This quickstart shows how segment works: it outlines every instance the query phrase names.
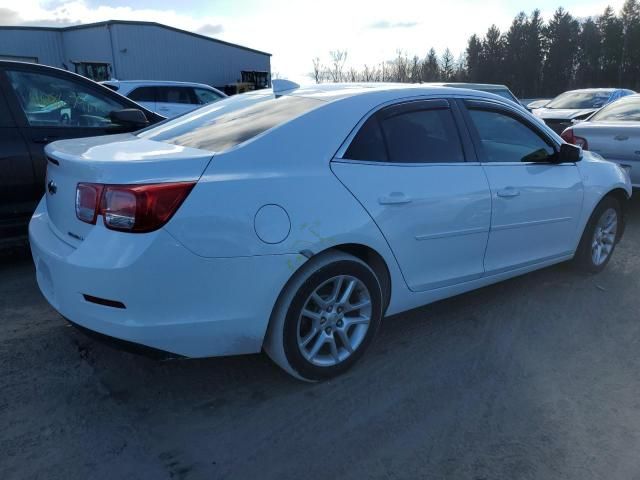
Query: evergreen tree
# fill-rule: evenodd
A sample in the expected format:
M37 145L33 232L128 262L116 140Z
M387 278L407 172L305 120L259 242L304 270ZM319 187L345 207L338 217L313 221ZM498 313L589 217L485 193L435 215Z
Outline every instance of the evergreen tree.
M576 74L576 85L580 87L593 87L598 86L600 70L601 42L601 37L600 32L595 22L589 17L583 24L579 35L578 46L578 56L577 60L578 64Z
M600 86L614 87L618 85L620 80L620 69L622 57L623 43L623 27L622 22L615 14L610 5L597 20L598 27L602 38L600 62L601 67Z
M536 96L541 94L541 79L544 55L543 46L543 39L544 23L539 10L535 9L531 14L526 24L524 52L524 57L526 60L523 65L522 84L522 96Z
M620 87L626 87L636 90L640 89L640 2L637 0L626 0L621 12L621 20L623 28L623 48L621 58L621 82Z
M547 54L543 69L543 90L546 95L554 96L567 90L572 87L576 62L576 53L579 30L579 23L567 12L560 6L555 12L545 31L547 46Z
M505 51L505 44L504 39L496 25L492 25L489 29L483 41L483 46L482 50L480 74L480 81L488 83L504 83L504 71L503 66Z
M504 69L507 74L505 81L516 95L522 95L524 88L525 65L528 60L526 53L527 18L524 12L520 12L514 19L505 37L505 50Z
M446 48L442 56L440 69L442 80L446 81L450 81L454 80L455 70L455 63L453 55L448 47Z
M482 54L483 56L482 47L482 41L474 34L468 39L468 45L466 49L466 56L467 76L470 82L480 82Z
M441 76L439 64L436 52L434 48L431 48L426 58L423 63L423 80L426 82L432 82L439 81Z

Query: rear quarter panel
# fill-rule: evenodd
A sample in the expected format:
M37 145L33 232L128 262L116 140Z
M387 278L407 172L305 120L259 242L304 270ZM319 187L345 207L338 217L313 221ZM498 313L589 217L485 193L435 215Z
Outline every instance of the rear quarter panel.
M378 252L384 259L390 272L393 288L406 287L394 257L378 228L362 206L331 172L330 160L368 107L354 108L348 115L338 104L328 104L256 138L241 146L221 154L216 154L200 180L183 205L165 228L190 251L203 257L240 257L247 256L297 254L295 263L290 266L292 275L308 258L299 252L315 254L332 247L344 244L362 244ZM257 212L265 205L276 205L285 210L289 220L289 231L285 239L277 243L265 243L256 233L255 220Z

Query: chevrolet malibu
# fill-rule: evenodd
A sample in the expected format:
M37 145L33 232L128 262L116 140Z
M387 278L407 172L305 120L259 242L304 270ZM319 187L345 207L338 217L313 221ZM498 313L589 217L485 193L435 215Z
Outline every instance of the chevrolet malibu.
M50 304L72 323L101 334L189 358L265 352L282 368L297 378L315 382L341 373L353 365L370 345L384 315L394 314L570 259L584 271L599 272L608 263L623 232L625 205L632 192L628 174L617 165L562 141L553 131L510 102L492 94L455 88L396 85L339 85L304 87L282 80L275 88L232 97L136 133L54 142L48 146L47 191L30 223L30 237L39 287Z

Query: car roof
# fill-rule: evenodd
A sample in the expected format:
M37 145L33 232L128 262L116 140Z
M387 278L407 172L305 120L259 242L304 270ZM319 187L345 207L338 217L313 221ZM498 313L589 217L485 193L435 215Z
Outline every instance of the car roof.
M504 90L502 89L510 90L506 85L500 84L473 83L457 82L449 82L445 83L439 83L443 86L448 86L458 88L480 89L489 90Z
M174 81L152 80L108 80L99 83L114 85L120 85L143 86L147 85L152 86L192 86L203 87L209 89L214 88L210 86L205 84L194 82Z
M614 91L621 90L623 90L619 88L586 88L584 89L580 89L570 90L562 93L596 93L600 92L605 93L613 93Z
M319 98L321 100L330 101L352 97L371 95L383 96L391 99L406 96L450 95L454 96L465 95L477 97L485 97L492 100L509 101L503 97L490 93L469 88L452 87L441 84L433 84L429 83L419 84L395 83L382 83L372 82L370 83L327 83L312 85L300 86L285 93L287 95ZM242 95L272 95L272 89L250 91Z

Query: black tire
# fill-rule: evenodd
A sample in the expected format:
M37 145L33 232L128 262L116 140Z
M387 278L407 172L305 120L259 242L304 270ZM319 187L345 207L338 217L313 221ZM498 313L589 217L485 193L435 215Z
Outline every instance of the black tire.
M339 251L328 251L311 258L300 269L289 282L281 294L272 315L264 344L264 349L273 361L290 374L299 379L307 381L319 381L342 374L360 359L378 331L382 319L383 295L380 283L375 273L367 264L356 257ZM365 286L370 299L371 308L368 328L359 344L347 358L332 366L319 366L311 362L304 356L298 343L299 322L300 314L311 294L324 283L337 276L346 275L357 279Z
M614 252L622 231L622 212L620 204L618 200L610 195L601 200L594 210L585 228L573 260L573 265L579 270L590 273L598 273L604 269L609 262ZM610 251L602 263L595 263L592 253L592 248L599 222L602 217L609 209L613 209L616 213L617 227L615 238Z

